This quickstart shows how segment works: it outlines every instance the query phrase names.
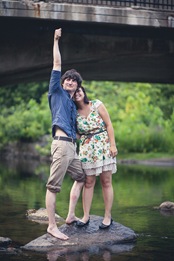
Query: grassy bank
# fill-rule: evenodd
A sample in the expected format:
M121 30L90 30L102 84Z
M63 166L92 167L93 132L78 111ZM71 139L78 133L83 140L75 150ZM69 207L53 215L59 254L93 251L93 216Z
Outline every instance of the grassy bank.
M117 159L120 160L155 160L153 159L158 160L169 160L174 161L174 155L169 153L170 154L164 153L157 153L151 152L149 153L132 153L118 154Z

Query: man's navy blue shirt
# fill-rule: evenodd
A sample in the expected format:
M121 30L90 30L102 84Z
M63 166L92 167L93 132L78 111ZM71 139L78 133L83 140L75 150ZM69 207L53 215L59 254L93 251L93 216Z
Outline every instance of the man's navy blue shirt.
M51 75L49 87L48 99L51 112L52 116L52 135L54 138L55 134L55 127L57 126L63 131L67 134L68 137L73 137L71 138L76 139L76 116L77 112L76 111L76 107L69 93L65 90L63 88L60 83L61 77L61 72L59 71L52 70Z

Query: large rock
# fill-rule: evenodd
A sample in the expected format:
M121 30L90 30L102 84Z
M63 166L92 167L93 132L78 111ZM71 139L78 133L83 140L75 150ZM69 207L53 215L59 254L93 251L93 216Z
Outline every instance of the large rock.
M133 243L136 241L137 237L133 230L118 223L113 221L112 225L107 229L99 229L99 224L102 222L103 218L98 216L91 215L89 225L85 226L81 228L77 227L75 223L70 225L65 224L59 227L60 231L64 233L69 236L69 240L66 241L60 240L54 237L47 233L23 246L22 248L26 250L48 252L53 251L51 252L57 255L71 253L73 252L86 250L90 251L98 249L99 250L105 248L109 249L115 252L128 251L132 249L133 245L127 243Z

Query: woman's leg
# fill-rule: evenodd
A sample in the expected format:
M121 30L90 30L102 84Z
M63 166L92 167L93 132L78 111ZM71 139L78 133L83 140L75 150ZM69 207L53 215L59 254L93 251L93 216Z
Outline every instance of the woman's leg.
M83 198L82 196L83 205L84 215L82 219L80 220L84 223L86 223L89 219L89 215L92 202L94 189L95 184L96 180L96 176L94 175L90 176L86 176L86 179L85 184L83 190Z
M102 188L103 196L105 207L105 211L104 218L102 223L105 225L110 225L111 221L111 212L113 201L113 192L112 179L112 175L111 171L104 171L100 176L100 180Z
M70 196L69 209L68 214L66 219L66 223L69 224L71 224L73 222L78 220L78 219L75 215L75 208L77 204L77 202L80 196L80 193L84 184L84 182L79 182L75 181L71 189Z

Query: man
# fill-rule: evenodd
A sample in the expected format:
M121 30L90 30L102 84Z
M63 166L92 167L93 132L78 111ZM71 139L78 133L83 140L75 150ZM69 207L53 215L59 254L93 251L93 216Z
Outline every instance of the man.
M62 240L67 240L68 236L62 233L58 228L55 219L56 197L56 193L61 191L62 182L67 171L76 182L73 185L71 192L70 208L72 209L72 214L70 213L66 222L70 223L76 220L74 210L82 188L85 179L85 175L82 169L80 160L78 158L76 152L76 146L75 142L76 138L76 108L72 98L78 86L81 86L82 79L79 73L73 69L68 71L61 77L61 57L59 47L59 40L61 36L61 28L55 30L54 36L53 53L53 68L50 80L48 97L50 109L52 114L52 133L53 139L51 147L52 161L50 169L50 176L46 185L47 189L46 196L46 205L49 221L47 232L53 236Z

